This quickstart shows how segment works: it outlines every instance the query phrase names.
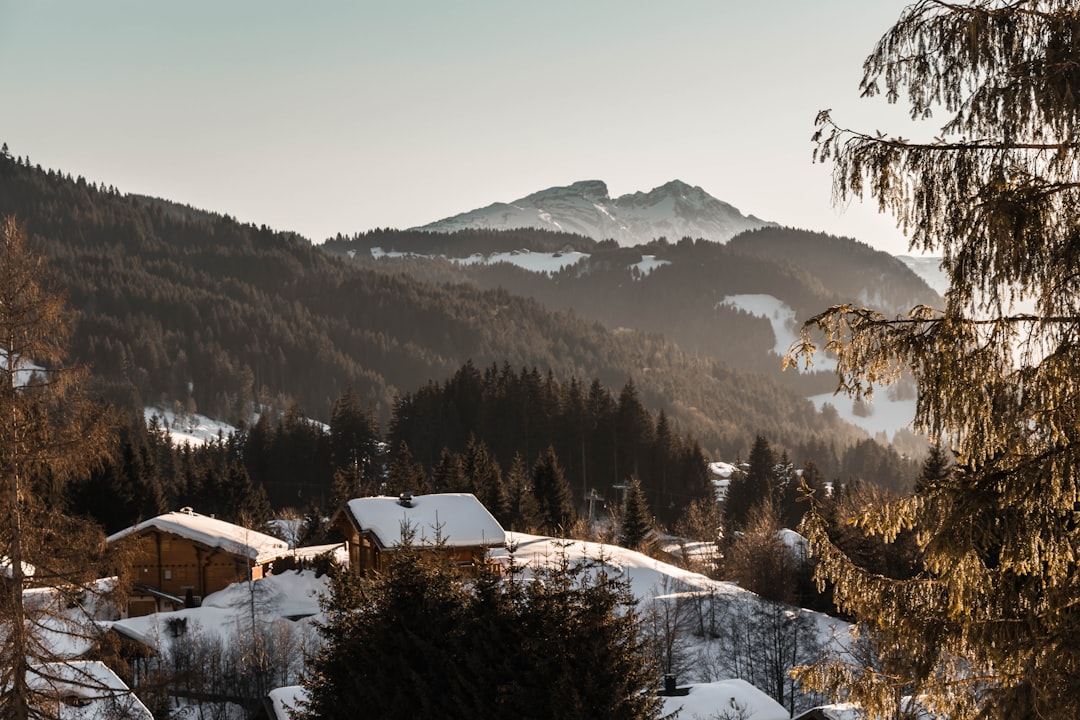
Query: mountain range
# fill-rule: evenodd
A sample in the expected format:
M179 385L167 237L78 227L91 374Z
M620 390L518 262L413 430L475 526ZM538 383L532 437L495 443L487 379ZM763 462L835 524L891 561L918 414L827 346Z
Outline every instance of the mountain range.
M544 229L577 234L597 240L614 239L620 246L644 245L659 237L665 237L673 242L685 237L725 242L741 232L776 224L742 214L738 209L710 195L699 187L675 179L648 192L637 192L611 198L606 184L598 180L587 180L539 191L508 203L501 201L412 229L444 233L466 230L508 230L524 228Z

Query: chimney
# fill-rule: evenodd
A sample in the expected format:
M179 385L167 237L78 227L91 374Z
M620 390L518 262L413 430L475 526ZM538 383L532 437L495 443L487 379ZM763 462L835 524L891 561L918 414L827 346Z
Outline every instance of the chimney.
M413 493L408 491L404 491L399 496L398 503L403 507L407 508L411 508L413 505Z
M681 696L687 696L690 692L690 687L678 688L676 680L676 675L672 673L668 673L664 675L664 689L657 694L664 696L670 697Z

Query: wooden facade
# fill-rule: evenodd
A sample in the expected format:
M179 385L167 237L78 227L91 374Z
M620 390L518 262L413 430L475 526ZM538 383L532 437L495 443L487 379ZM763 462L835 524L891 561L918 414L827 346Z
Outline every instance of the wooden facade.
M384 545L381 539L371 530L359 530L354 524L339 516L335 520L333 528L341 532L345 539L348 550L349 566L356 572L363 575L373 572L377 573L383 571L391 553L396 549L394 544ZM489 550L488 546L469 545L467 546L449 546L440 548L443 557L448 559L459 567L466 568L474 567L486 562ZM421 553L433 553L434 549L421 549Z
M267 570L266 565L257 564L250 558L229 552L221 548L207 546L193 540L156 529L147 530L134 540L136 549L132 559L132 576L137 584L152 587L163 593L183 598L189 593L198 598L223 589L234 582L261 578Z
M178 608L190 604L198 605L206 595L219 591L236 582L260 579L268 574L274 560L288 553L287 545L283 541L186 510L158 517L110 537L109 543L124 541L132 544L131 566L133 587L129 591L128 616L138 616Z

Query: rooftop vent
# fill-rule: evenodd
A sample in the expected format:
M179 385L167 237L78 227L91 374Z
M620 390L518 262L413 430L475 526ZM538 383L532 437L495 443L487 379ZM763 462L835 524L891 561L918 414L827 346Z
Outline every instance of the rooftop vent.
M413 493L407 491L403 492L399 495L398 503L403 507L410 508L413 506Z

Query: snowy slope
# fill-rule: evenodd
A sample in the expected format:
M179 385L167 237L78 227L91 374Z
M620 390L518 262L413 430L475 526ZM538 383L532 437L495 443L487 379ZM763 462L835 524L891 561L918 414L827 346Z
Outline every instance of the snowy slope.
M566 186L549 188L508 203L500 202L434 222L415 229L444 232L468 229L494 229L537 228L574 233L600 240L612 238L625 247L644 244L662 236L674 241L683 237L704 238L724 243L742 231L773 224L751 216L745 216L736 208L713 197L700 188L675 180L648 192L639 192L612 199L604 182L589 179Z
M941 257L918 257L906 255L895 256L911 269L917 275L921 278L935 291L943 296L948 288L948 279L940 267Z
M155 418L159 429L168 430L174 445L181 446L185 443L195 447L216 441L219 437L226 438L236 432L236 428L228 424L197 414L178 415L172 410L160 407L145 407L144 418L148 426Z

